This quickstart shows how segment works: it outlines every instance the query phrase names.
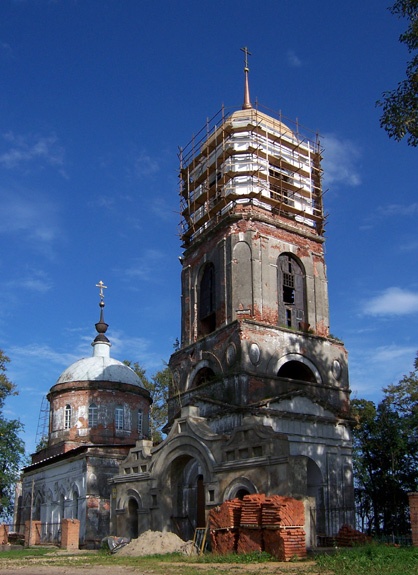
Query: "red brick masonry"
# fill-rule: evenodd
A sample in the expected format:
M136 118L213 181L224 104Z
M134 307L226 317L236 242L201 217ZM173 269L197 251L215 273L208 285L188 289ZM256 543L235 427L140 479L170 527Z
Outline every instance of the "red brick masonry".
M225 502L211 511L209 515L209 522L213 552L224 554L235 552L246 553L263 550L281 561L288 561L295 557L302 558L306 557L306 548L305 533L303 528L305 520L303 502L289 497L275 496L267 497L262 494L246 495L242 501L238 499Z
M412 546L418 546L418 493L408 493L409 500L410 512L410 516L412 535Z
M75 519L63 519L61 525L62 525L61 548L69 550L74 550L79 549L79 541L80 521Z

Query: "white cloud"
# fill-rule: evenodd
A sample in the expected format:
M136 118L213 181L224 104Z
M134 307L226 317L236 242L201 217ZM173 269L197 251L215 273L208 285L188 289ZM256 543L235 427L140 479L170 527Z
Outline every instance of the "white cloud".
M151 205L151 209L154 215L155 215L160 219L164 221L169 221L174 218L177 222L178 215L173 208L166 199L161 197L157 197L152 200Z
M27 192L14 190L12 191L0 190L0 203L2 207L2 224L0 228L0 234L19 234L20 238L23 232L26 238L39 244L48 244L56 238L59 234L56 212L57 210L56 206L40 194L36 194L32 191Z
M292 67L300 67L302 66L302 62L301 60L296 54L293 50L289 49L287 52L287 60L288 64Z
M405 364L411 360L415 356L416 350L416 346L401 346L392 344L385 346L381 346L377 348L373 351L372 361L375 363L388 363L390 364L395 361L401 358L405 360Z
M13 51L9 43L4 42L0 42L0 58L5 61L9 61L13 59Z
M38 361L52 363L59 366L67 366L80 358L73 354L66 352L62 353L55 350L47 345L35 344L30 344L30 345L19 347L16 346L11 348L9 354L13 358L13 362L18 366L19 362L30 360L32 358Z
M361 150L354 142L344 139L340 139L331 133L323 137L323 143L325 150L322 165L324 172L324 180L325 188L340 183L354 187L360 185L361 181L357 166L358 161L361 156Z
M62 167L64 163L64 153L63 149L58 143L58 138L54 135L47 136L17 135L12 132L9 132L2 135L3 142L6 143L7 149L0 153L0 166L6 169L13 169L19 166L33 162L45 163L52 166L58 167Z
M125 274L131 282L133 278L137 278L143 281L155 280L157 276L157 271L161 269L161 261L167 256L161 251L153 249L149 249L144 252L142 256L134 261L130 267L125 270Z
M402 216L400 217L409 216L413 216L418 214L418 202L413 203L408 205L396 204L390 204L386 206L382 206L378 207L377 211L377 215L383 217L391 217Z
M134 164L135 172L138 177L146 177L151 176L155 174L159 171L159 166L158 162L143 151L138 154Z
M3 284L3 289L11 289L15 290L21 287L30 291L41 293L45 293L52 288L52 283L46 273L41 270L32 269L25 273L21 279L17 280L10 281Z
M365 222L361 227L362 230L372 229L375 225L390 219L414 217L418 214L418 202L414 202L410 204L390 204L377 207L374 212L370 214L365 218ZM418 243L415 241L400 247L401 250L407 251L416 249Z
M363 313L370 315L390 316L397 315L406 315L418 312L418 293L397 287L389 287L380 294L372 298L363 305Z
M411 241L406 243L400 246L400 250L402 251L409 252L418 250L418 240L413 240Z

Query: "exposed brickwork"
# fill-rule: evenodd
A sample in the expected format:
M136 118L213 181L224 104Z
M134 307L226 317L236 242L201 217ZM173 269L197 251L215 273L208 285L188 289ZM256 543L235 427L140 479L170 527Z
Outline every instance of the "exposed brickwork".
M25 521L25 547L31 547L29 546L39 545L41 542L41 521Z
M305 519L303 502L289 497L275 496L267 497L263 494L246 495L242 501L238 499L227 501L210 512L209 521L212 545L213 550L221 555L233 552L244 553L266 551L280 561L288 561L294 557L306 558L306 548L305 533L303 527Z
M73 519L63 519L61 525L62 530L61 541L61 548L69 550L69 551L79 549L79 541L80 521Z
M7 545L8 543L8 536L9 530L8 526L4 524L0 524L0 545Z
M343 525L340 529L335 539L335 542L338 547L349 547L357 545L363 545L372 541L372 538L357 530L348 525Z
M413 546L418 546L418 493L409 493L408 496L409 496L410 516L412 536L412 542Z
M139 437L136 416L139 408L143 413L143 421L148 421L150 399L147 391L137 386L119 383L103 381L99 382L77 382L63 383L52 387L48 397L53 415L49 435L49 448L63 441L76 443L119 444L134 443ZM121 405L124 409L126 424L124 430L115 430L114 410L116 405ZM93 428L89 428L88 421L88 405L94 402L98 408L98 424ZM66 404L71 406L72 412L70 429L64 429L64 413Z

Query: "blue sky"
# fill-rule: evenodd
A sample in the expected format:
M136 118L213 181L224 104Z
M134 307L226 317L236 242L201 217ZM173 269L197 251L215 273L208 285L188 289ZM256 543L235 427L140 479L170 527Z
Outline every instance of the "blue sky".
M327 257L332 333L344 341L349 353L352 396L380 400L382 388L411 370L418 346L418 234L418 150L390 140L379 126L379 110L374 106L384 90L392 89L403 78L408 52L397 40L406 25L388 12L389 1L279 0L37 0L1 0L0 5L0 347L12 359L8 373L21 393L7 402L5 415L23 420L28 452L33 451L41 399L66 367L78 358L89 356L99 314L97 281L107 284L105 317L114 358L141 362L150 376L167 362L180 331L179 207L177 181L177 152L222 106L240 108L243 95L243 45L250 48L250 98L321 134L324 151Z

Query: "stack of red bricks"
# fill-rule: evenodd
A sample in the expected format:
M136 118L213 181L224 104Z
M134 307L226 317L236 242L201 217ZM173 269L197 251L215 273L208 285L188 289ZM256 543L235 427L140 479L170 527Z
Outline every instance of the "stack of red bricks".
M215 553L222 554L232 553L237 548L238 534L238 528L240 524L241 510L241 501L237 499L225 501L222 505L211 510L209 515L212 549Z
M212 546L213 551L222 554L236 552L240 553L259 552L264 550L279 560L287 561L294 557L306 557L306 551L305 534L303 529L304 521L304 507L302 502L288 497L275 496L267 497L262 494L246 495L242 501L237 499L226 502L210 512L209 517Z
M305 534L303 527L305 520L303 502L289 497L273 496L266 499L263 506L262 517L262 522L264 542L264 548L269 554L282 561L288 561L294 557L303 558L307 556Z
M335 539L335 542L338 547L350 547L355 545L360 544L364 545L366 543L371 542L372 538L368 536L361 532L354 529L348 525L343 525L340 529Z
M265 499L265 495L261 494L245 495L242 502L241 520L238 539L237 552L242 553L261 552L263 549L263 542L261 526L262 505Z

